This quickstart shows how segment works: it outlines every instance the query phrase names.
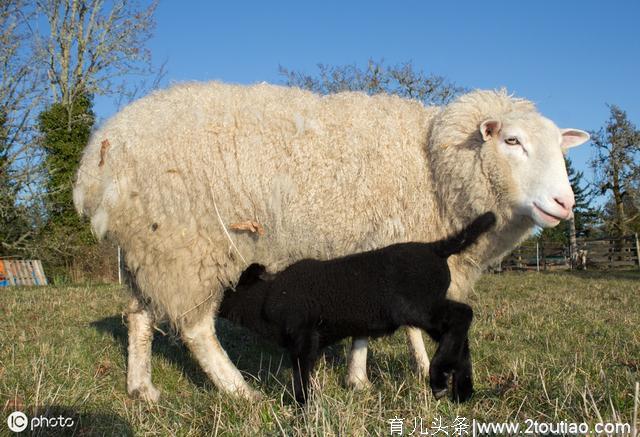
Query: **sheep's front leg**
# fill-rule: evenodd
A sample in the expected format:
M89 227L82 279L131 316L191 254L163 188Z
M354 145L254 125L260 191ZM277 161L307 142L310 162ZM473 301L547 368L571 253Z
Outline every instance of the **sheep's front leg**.
M348 359L348 365L346 381L346 385L356 390L364 390L371 386L371 384L368 379L366 370L367 354L367 348L368 338L354 338L352 344Z
M414 364L418 373L423 376L429 375L430 362L426 350L421 329L414 327L407 327L406 330L410 350L414 360Z
M131 397L140 398L150 402L154 402L158 401L160 393L158 389L152 384L151 377L151 352L153 336L152 326L153 322L153 318L149 311L143 305L138 298L133 297L129 304L127 319L128 323L128 346L127 369L127 392Z
M222 391L251 400L257 400L261 398L261 394L248 385L238 370L230 360L220 344L215 334L214 320L211 314L206 314L201 320L188 327L182 329L183 338L193 355L212 382Z

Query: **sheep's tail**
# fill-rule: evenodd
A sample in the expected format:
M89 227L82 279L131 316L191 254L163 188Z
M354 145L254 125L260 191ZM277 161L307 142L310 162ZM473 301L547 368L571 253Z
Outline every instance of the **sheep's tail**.
M109 226L110 214L113 206L119 201L120 189L112 173L112 163L109 159L111 153L118 145L117 141L112 139L113 146L103 131L99 130L93 133L83 152L73 188L73 203L79 215L90 217L92 230L97 238L101 239L106 233Z
M478 217L469 225L457 234L435 243L435 250L441 257L445 258L463 251L476 242L480 236L494 226L496 218L493 212L486 212Z

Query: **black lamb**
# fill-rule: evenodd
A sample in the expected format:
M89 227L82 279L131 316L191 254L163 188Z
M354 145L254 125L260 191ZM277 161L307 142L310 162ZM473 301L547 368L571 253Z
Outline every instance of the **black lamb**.
M463 251L494 225L496 216L490 212L480 216L458 234L439 241L428 243L404 243L325 261L305 259L291 265L279 273L268 275L260 264L253 264L243 273L235 289L226 290L218 315L248 328L286 348L290 354L294 372L294 389L296 401L303 404L307 399L309 376L322 349L346 337L377 337L391 334L400 327L407 325L421 328L440 344L430 366L430 386L435 397L439 399L447 393L448 375L452 373L452 396L455 401L466 401L473 393L471 362L468 341L468 331L474 315L470 306L446 298L451 279L447 258Z

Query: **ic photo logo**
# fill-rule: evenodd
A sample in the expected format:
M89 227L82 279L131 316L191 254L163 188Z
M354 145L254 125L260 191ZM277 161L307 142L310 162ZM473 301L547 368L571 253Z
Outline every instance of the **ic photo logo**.
M23 413L19 411L15 411L8 416L7 420L7 424L10 430L17 433L23 431L27 428L28 424L28 420L27 416Z
M29 427L29 431L33 432L35 430L45 428L51 429L60 428L71 428L74 426L75 422L73 418L62 415L54 416L44 415L34 416L29 419L27 415L20 411L15 411L7 417L7 423L9 430L19 433L25 430Z

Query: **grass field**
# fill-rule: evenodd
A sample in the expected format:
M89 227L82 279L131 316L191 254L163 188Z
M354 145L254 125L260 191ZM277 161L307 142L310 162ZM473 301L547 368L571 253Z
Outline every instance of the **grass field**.
M153 350L153 380L163 394L157 406L128 398L125 389L126 328L121 317L127 295L118 286L94 286L0 289L0 407L4 406L0 434L9 434L5 417L17 408L36 416L48 408L50 413L74 416L74 435L344 435L390 435L392 418L403 419L403 435L419 435L420 428L433 434L440 419L451 436L473 420L488 422L515 421L525 427L527 418L541 422L619 422L632 424L639 414L634 412L635 387L640 378L640 274L636 272L580 272L570 273L485 275L477 286L471 301L476 313L471 336L476 392L469 404L457 405L448 400L434 401L425 381L414 375L403 332L371 343L368 366L374 388L357 394L344 388L346 343L328 349L315 372L315 397L305 412L290 404L290 365L277 348L265 344L244 330L219 321L220 338L232 359L266 398L255 404L231 399L217 392L178 340L157 332ZM430 356L436 348L429 342Z

